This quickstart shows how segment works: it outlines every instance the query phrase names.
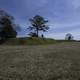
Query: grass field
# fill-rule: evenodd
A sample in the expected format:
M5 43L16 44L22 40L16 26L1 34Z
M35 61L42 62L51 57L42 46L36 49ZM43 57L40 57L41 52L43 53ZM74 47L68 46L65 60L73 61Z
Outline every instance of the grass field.
M74 40L57 40L49 38L41 38L31 37L33 38L28 37L26 38L11 38L7 40L2 43L1 41L0 43L1 43L5 45L5 44L8 45L45 45L58 43L67 42L77 42Z
M61 43L52 45L42 45L38 46L40 45L34 46L14 46L16 45L12 46L4 45L0 46L0 80L80 80L80 43L78 42L65 42Z

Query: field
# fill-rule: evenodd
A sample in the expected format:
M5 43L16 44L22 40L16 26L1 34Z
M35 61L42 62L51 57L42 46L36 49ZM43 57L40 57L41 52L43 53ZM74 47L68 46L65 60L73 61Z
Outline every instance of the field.
M80 80L80 43L78 42L62 42L64 43L59 43L52 45L37 45L33 46L35 45L28 46L30 45L19 46L13 45L14 46L2 45L0 47L0 80Z

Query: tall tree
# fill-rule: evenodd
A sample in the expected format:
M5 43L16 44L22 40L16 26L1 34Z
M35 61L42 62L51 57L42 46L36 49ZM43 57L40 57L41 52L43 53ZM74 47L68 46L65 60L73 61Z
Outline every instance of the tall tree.
M15 23L13 22L13 17L7 14L6 12L2 12L3 14L0 15L0 37L1 39L13 38L16 37L17 33L16 30L14 29L14 25L13 25ZM4 14L5 13L5 14Z
M37 15L35 16L29 20L31 23L31 27L30 25L28 29L35 32L33 33L36 33L37 37L39 37L39 31L43 31L44 32L48 30L49 29L48 25L46 25L48 21L49 20L45 20L42 16Z

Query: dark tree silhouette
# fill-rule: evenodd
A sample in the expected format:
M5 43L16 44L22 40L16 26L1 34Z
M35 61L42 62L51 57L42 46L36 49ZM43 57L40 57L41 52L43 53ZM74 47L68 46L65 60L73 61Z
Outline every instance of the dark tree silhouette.
M68 35L67 33L65 39L68 40L73 40L73 38L72 34L68 33Z
M44 35L42 33L41 37L44 38Z
M35 16L31 19L30 20L32 26L29 26L28 30L29 28L29 30L34 32L37 36L38 38L39 36L39 31L43 31L44 32L48 30L49 29L48 25L46 25L47 22L49 22L42 17L42 16L37 15Z
M30 32L29 36L30 35L32 37L37 37L37 34L33 32Z
M1 15L0 13L0 38L2 39L15 38L17 34L16 29L15 31L14 26L13 23L14 25L13 18L13 17L7 14L7 13L3 11L1 12L0 10Z

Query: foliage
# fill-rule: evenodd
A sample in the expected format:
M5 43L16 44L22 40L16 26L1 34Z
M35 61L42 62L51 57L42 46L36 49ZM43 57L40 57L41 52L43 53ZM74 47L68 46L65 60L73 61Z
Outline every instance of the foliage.
M36 31L35 32L33 32L37 34L37 38L39 35L39 31L43 31L44 32L48 30L49 29L48 25L46 25L47 22L49 22L42 17L42 16L37 15L35 16L31 19L30 20L32 26L28 26L30 27L28 29L32 31Z
M73 40L73 35L69 33L67 34L66 35L65 39L68 40Z
M14 30L14 26L15 28L12 16L8 15L0 15L0 26L1 24L0 31L0 35L1 39L5 39L12 38L16 37L17 33L15 29Z
M29 36L30 35L32 37L37 37L37 34L33 32L30 32Z

